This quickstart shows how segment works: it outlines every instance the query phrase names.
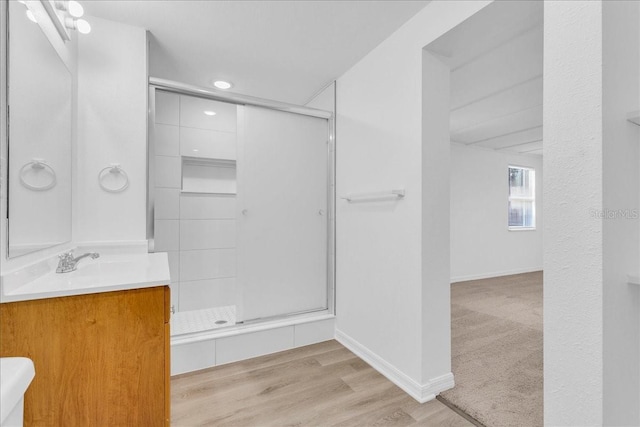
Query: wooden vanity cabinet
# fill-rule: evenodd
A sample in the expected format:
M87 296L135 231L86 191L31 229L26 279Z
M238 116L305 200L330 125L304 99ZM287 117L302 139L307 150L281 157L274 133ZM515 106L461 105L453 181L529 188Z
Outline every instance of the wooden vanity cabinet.
M25 426L169 426L170 412L170 337L169 333L170 293L168 286L155 287L0 304L0 357L23 356L33 360L36 372L34 380L25 395Z

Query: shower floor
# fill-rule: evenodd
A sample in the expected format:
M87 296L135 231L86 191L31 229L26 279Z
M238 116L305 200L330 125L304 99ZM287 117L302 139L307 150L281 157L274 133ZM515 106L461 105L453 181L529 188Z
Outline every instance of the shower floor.
M221 328L235 325L236 321L236 306L222 306L198 310L182 311L177 312L171 316L171 336L174 336Z

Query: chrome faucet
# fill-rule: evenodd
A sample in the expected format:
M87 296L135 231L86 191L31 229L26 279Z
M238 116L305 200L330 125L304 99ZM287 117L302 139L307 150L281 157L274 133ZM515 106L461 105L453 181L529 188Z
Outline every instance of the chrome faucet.
M95 259L99 257L99 253L86 253L76 258L74 258L72 250L68 252L60 255L59 256L59 263L56 270L56 273L66 273L71 272L76 270L78 262L82 259L88 257Z

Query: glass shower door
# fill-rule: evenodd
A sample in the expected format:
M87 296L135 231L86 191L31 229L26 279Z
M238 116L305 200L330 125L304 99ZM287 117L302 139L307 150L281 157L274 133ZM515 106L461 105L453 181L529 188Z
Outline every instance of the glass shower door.
M327 207L328 167L327 156L328 121L325 119L256 107L239 107L238 139L237 254L238 258L237 281L239 294L238 321L245 321L327 308Z

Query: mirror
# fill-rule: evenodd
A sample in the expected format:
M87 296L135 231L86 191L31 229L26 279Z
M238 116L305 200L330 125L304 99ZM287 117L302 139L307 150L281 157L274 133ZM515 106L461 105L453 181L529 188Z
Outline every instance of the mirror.
M24 4L16 1L8 1L9 28L7 73L9 114L9 198L8 221L9 225L8 254L11 258L66 242L71 240L71 177L72 77L65 64L51 44L39 25L33 20Z

